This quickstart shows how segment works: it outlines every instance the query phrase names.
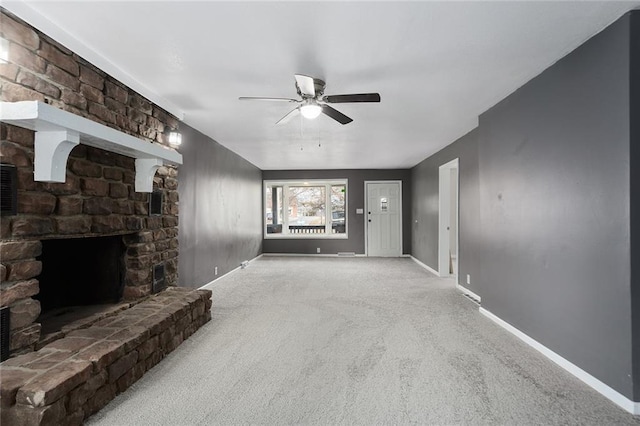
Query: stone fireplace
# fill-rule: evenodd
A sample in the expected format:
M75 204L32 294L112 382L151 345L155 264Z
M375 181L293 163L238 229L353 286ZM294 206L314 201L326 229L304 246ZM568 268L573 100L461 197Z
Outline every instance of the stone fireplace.
M149 215L149 193L134 192L135 169L133 159L89 146L79 145L69 155L65 183L42 183L33 180L33 155L34 132L13 126L2 124L2 162L14 165L17 170L17 215L3 215L1 255L3 268L2 306L11 306L11 350L14 354L32 350L38 347L42 337L56 330L48 330L43 334L39 318L77 306L117 303L122 300L134 300L152 293L154 266L164 265L166 285L177 285L178 217L177 168L161 166L154 179L154 189L163 193L161 215Z
M2 355L11 357L0 363L0 424L80 424L139 378L210 319L211 291L178 288L178 167L182 157L168 148L164 134L165 128L177 129L178 119L42 33L0 8L0 36L8 42L9 62L0 64L0 101L34 107L57 119L37 128L39 117L14 120L4 103L0 128L0 164L2 193L0 199L0 322L3 338ZM43 163L43 152L50 152L50 162Z
M151 294L154 283L154 270L162 266L165 286L176 286L178 265L178 167L165 165L149 176L153 190L159 192L162 200L160 214L149 213L150 193L138 189L139 166L133 156L95 147L83 140L71 150L67 161L52 166L60 168L63 182L55 183L34 180L38 173L34 131L3 122L0 128L0 163L8 166L6 176L15 176L15 198L5 197L8 192L3 183L3 202L15 203L13 212L4 211L0 219L0 306L10 308L10 350L12 356L37 349L43 335L40 320L53 311L78 305L90 305L138 300ZM61 110L134 138L138 143L157 150L168 146L164 134L165 127L177 128L179 123L175 117L53 40L0 8L0 35L9 42L9 63L0 65L1 97L2 102L39 101L47 107ZM122 251L109 261L120 266L105 283L99 281L105 272L83 271L87 265L98 266L103 254L110 253L117 245ZM61 272L73 274L50 285ZM118 241L107 248L99 242ZM94 276L74 277L73 271ZM81 281L68 290L69 280ZM92 258L88 257L91 252L103 253ZM92 288L93 296L84 294Z

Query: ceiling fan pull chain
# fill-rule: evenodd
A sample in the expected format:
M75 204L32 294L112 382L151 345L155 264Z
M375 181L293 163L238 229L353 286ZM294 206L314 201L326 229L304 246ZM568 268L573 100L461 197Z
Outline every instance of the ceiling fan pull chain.
M304 122L303 117L300 113L300 135L301 141L302 141L304 137L303 128Z
M304 141L303 126L303 117L300 113L300 147L302 152L304 149L304 144L303 146Z

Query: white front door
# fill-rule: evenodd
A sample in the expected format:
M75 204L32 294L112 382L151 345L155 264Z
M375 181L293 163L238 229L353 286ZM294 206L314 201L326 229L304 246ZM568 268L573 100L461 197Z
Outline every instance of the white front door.
M381 257L398 257L402 255L402 225L401 221L402 215L401 182L395 181L393 182L366 182L366 198L367 202L366 217L367 255Z

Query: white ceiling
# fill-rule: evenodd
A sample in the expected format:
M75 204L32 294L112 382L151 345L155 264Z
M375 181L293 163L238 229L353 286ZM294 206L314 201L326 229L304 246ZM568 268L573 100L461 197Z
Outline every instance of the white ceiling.
M580 1L488 2L484 1L334 2L100 1L75 2L3 0L3 6L166 109L262 169L409 168L476 127L479 115L628 11L640 7L640 1ZM324 115L313 121L298 119L277 127L274 123L293 108L289 103L241 102L238 96L297 97L293 76L297 72L326 80L326 94L380 92L382 100L379 104L334 104L335 108L354 119L352 123L342 126Z

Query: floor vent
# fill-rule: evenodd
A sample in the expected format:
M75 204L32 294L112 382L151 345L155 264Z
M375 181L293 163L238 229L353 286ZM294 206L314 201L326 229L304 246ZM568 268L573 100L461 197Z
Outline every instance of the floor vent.
M167 286L165 278L165 267L164 263L154 265L153 270L153 280L152 293L156 293L166 288Z
M5 360L9 358L10 332L10 307L4 307L0 309L0 362Z
M481 305L480 301L470 295L466 293L463 293L464 296L479 306Z
M341 257L355 257L355 252L338 252L338 256Z
M15 166L7 164L0 164L0 214L5 215L17 215L17 172Z
M162 191L156 190L151 193L149 205L149 215L162 215L162 209L163 195Z

